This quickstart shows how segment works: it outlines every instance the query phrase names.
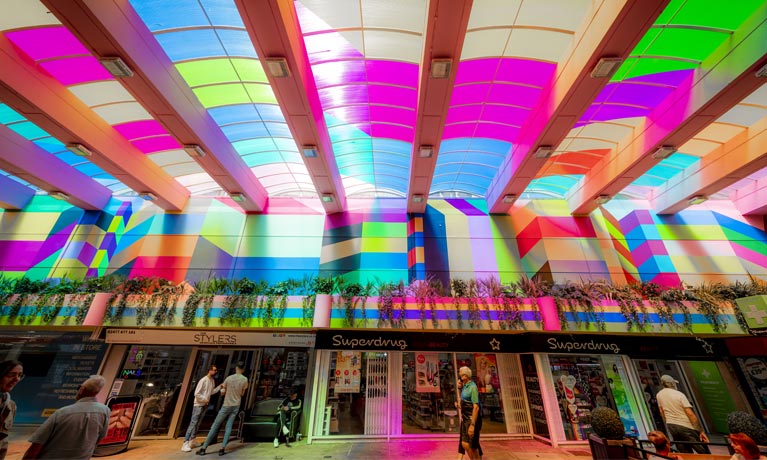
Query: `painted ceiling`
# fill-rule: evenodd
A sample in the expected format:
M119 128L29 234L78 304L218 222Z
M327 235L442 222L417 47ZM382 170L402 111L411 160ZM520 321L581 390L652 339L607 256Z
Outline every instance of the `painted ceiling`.
M0 203L4 209L22 209L34 194L49 194L86 209L100 209L113 197L140 195L166 210L182 210L190 196L218 196L249 212L263 212L270 198L283 196L318 201L328 213L343 211L349 198L405 197L410 212L423 212L430 198L483 197L491 213L504 213L520 199L565 199L574 214L587 214L611 199L648 199L658 213L673 213L708 199L729 200L744 214L767 213L767 0L258 0L0 0Z

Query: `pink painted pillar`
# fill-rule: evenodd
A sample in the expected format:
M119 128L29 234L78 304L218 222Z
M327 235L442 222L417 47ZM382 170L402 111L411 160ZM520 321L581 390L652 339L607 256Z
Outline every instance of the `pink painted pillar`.
M107 301L112 297L112 293L96 293L82 325L87 326L93 326L97 327L102 326L106 310Z
M561 331L561 326L554 297L546 296L548 297L541 297L537 298L537 301L543 325L543 329L549 331Z
M313 327L318 328L328 328L330 325L330 319L332 311L332 296L328 294L316 294L315 301L315 306L313 322Z

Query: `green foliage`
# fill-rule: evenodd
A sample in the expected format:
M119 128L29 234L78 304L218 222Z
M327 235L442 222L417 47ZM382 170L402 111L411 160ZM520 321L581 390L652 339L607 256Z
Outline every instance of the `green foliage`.
M761 421L752 414L740 411L734 411L727 415L727 422L730 433L743 433L747 435L759 445L767 445L767 429Z
M625 438L625 430L622 422L617 412L611 408L605 407L598 407L591 412L591 424L593 431L599 436L611 440L619 440Z

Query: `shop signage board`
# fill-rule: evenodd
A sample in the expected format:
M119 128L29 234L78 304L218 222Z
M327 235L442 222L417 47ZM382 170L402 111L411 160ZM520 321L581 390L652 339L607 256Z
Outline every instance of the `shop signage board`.
M763 295L757 295L736 299L736 302L741 310L748 326L751 332L761 335L767 334L767 296Z
M230 346L281 346L310 347L314 346L315 340L314 334L277 332L272 333L262 332L227 331L212 330L208 331L202 330L172 330L116 328L108 328L106 332L106 343L114 343L129 344L134 343L162 345Z
M737 410L737 409L730 395L730 390L724 381L716 363L705 361L692 361L688 363L692 371L697 388L701 395L702 402L707 408L716 430L721 433L725 433L729 432L727 421L728 414Z
M106 403L110 410L110 416L107 435L99 441L93 455L95 457L107 456L119 453L125 451L128 446L136 419L136 415L142 400L142 396L138 395L128 395L124 396L113 397Z
M707 359L718 359L727 354L721 339L692 337L628 336L601 334L483 333L472 333L343 330L321 330L317 332L316 349L350 350L460 352L467 351L487 353L527 353L531 352L559 354L596 354L627 355L632 357L674 359L690 358Z

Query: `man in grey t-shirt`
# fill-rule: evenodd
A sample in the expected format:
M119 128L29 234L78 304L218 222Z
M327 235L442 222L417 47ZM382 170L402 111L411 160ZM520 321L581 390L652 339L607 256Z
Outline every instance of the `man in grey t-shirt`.
M101 390L105 384L105 379L99 375L94 375L85 381L79 388L75 403L57 410L38 428L29 440L31 444L23 457L24 460L39 459L57 459L86 460L91 458L97 444L107 433L111 411L107 406L98 402L95 397Z
M222 444L222 448L218 452L220 456L225 454L225 448L228 443L231 433L233 424L240 407L241 399L248 387L248 379L243 375L245 363L240 362L236 364L235 374L228 376L221 385L221 392L225 395L223 404L216 417L205 441L200 450L195 453L198 455L205 455L207 447L212 444L216 440L222 424L226 421L226 426Z

